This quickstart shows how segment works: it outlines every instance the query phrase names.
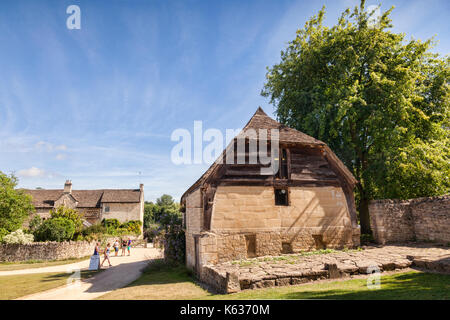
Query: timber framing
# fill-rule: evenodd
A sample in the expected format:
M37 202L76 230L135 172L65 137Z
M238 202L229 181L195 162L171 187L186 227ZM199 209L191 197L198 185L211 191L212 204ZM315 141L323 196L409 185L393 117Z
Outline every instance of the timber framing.
M353 190L357 182L351 172L325 143L301 132L285 126L271 118L259 107L255 113L237 137L233 139L218 159L209 168L181 197L181 205L185 206L187 196L196 190L200 188L202 196L203 212L203 226L202 231L209 231L211 227L211 218L215 193L218 186L271 186L275 188L298 187L324 187L328 186L341 187L345 195L346 201L353 227L358 226ZM267 129L270 140L271 130L275 129L279 131L279 155L272 155L272 161L277 158L280 164L284 154L287 167L287 176L280 177L279 173L271 175L262 175L260 170L264 165L247 163L250 155L247 151L244 155L246 160L246 164L226 163L226 154L231 150L236 151L237 138L243 135L247 136L246 132L252 129L258 133L258 129ZM246 151L251 141L254 137L246 140ZM236 159L238 153L234 152Z

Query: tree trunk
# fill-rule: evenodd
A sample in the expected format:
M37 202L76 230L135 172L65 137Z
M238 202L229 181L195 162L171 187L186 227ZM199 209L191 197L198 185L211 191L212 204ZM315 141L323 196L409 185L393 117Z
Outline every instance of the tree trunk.
M369 203L369 199L368 199L362 195L361 196L358 211L359 211L359 215L361 228L361 234L372 234L372 232L370 226L369 208L368 207Z

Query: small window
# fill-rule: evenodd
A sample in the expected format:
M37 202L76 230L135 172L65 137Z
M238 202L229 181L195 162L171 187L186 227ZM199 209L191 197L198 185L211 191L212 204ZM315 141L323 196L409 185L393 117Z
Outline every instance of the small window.
M281 149L280 155L281 159L280 166L280 178L283 179L288 179L288 164L287 153L286 149Z
M288 189L275 189L275 205L284 206L288 206L289 204L288 193Z
M104 212L107 212L105 213L110 212L110 207L109 206L105 206L104 208Z

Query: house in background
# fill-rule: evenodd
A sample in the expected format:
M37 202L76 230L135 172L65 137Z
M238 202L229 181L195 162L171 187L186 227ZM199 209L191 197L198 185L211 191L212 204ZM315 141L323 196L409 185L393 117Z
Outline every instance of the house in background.
M82 213L88 225L97 223L104 219L110 219L114 218L123 223L132 220L139 220L143 223L144 203L144 185L140 184L140 189L110 189L88 190L72 190L72 182L67 180L64 185L64 189L49 190L43 189L23 189L26 193L32 196L32 203L35 208L37 213L43 218L48 218L50 215L50 210L63 206L75 209Z
M182 195L181 202L184 212L184 222L186 233L186 263L188 267L197 271L201 275L202 265L258 256L275 255L313 249L354 247L359 245L360 237L360 230L357 219L353 190L357 181L345 166L325 143L303 133L285 126L272 119L259 108L238 136L248 137L247 132L265 129L270 133L274 128L279 130L279 154L271 156L274 161L279 161L279 169L275 174L261 175L261 164L249 164L249 147L250 139L246 138L245 164L227 163L226 158L227 150L233 148L236 157L237 139L232 140L227 148L222 154L222 161L217 161ZM260 140L258 134L254 139Z

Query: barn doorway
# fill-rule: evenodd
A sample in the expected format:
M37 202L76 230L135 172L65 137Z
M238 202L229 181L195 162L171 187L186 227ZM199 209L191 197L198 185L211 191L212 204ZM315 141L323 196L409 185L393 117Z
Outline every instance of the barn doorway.
M255 234L251 234L249 235L245 235L246 246L247 254L247 258L251 258L256 256L256 236Z

